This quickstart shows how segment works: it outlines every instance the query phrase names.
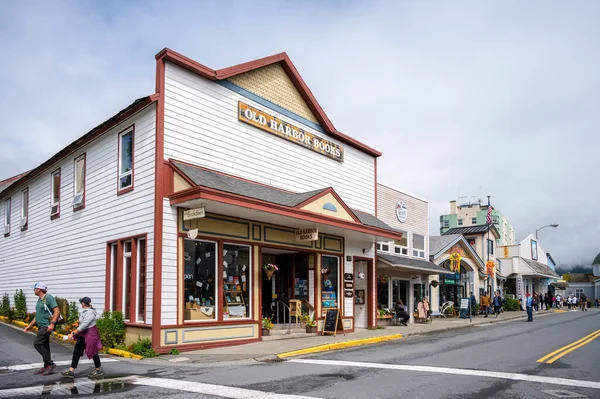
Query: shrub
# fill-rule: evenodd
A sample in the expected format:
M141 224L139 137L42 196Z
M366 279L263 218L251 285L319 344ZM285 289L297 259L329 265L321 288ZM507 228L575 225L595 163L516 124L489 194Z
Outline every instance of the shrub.
M8 316L8 314L10 310L10 300L9 296L6 292L2 297L2 301L0 305L0 316Z
M174 355L179 355L180 353L180 351L176 348L172 348L169 354Z
M68 325L72 325L76 323L78 323L79 317L79 310L77 302L74 301L69 304L68 308L67 313L63 315L65 318L67 326Z
M100 333L100 337L103 345L106 349L111 348L115 348L117 344L123 344L125 336L125 325L123 321L123 314L119 311L110 312L106 310L98 320L96 324Z
M10 323L12 323L12 321L16 320L15 317L15 312L14 308L10 307L7 316L9 324Z
M519 302L517 299L511 298L505 298L502 303L504 311L518 311L520 308Z
M14 312L14 316L15 320L24 320L27 315L27 310L26 297L22 289L15 291L14 298L14 305L15 307Z
M140 355L144 357L153 357L157 356L156 352L153 350L151 340L147 338L142 339L138 337L138 340L132 345L131 352L135 354Z
M35 312L33 313L28 313L25 318L24 321L24 322L29 323L35 318L36 313Z

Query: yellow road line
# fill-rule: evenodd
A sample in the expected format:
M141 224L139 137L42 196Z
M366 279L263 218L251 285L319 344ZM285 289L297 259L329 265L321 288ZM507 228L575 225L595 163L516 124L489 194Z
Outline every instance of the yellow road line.
M600 336L600 332L585 341L563 352L551 359L547 361L547 364L551 364L555 361L566 355L571 352L583 346L592 341Z
M562 352L562 351L569 350L565 354L579 347L584 345L600 335L600 329L570 344L560 348L549 354L537 360L537 362L544 362L548 359ZM562 355L551 361L553 362L558 358L562 356ZM569 348L574 348L570 350Z

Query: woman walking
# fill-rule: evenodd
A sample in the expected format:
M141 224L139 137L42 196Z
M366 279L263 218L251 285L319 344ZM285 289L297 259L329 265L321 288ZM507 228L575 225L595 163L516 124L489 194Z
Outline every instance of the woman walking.
M69 377L74 378L74 372L78 365L80 357L85 353L88 359L93 359L95 367L94 371L87 376L92 379L103 377L104 373L101 367L100 357L98 353L102 346L98 329L96 325L97 314L92 305L90 297L82 297L79 301L83 309L83 311L79 319L79 324L78 329L68 335L68 339L76 339L77 341L73 353L71 367L60 374L64 377Z

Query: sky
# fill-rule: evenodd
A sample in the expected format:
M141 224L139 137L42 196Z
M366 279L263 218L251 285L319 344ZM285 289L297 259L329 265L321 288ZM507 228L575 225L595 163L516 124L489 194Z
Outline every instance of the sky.
M600 251L600 133L600 2L518 1L215 1L0 1L0 46L3 50L0 71L0 180L38 166L58 151L139 97L154 93L155 55L166 46L213 69L217 69L286 51L337 130L383 152L377 163L379 182L430 201L430 235L439 235L439 216L449 212L450 201L465 196L490 196L492 205L505 215L515 227L519 241L542 226L556 222L560 226L539 231L539 244L561 267L590 263Z

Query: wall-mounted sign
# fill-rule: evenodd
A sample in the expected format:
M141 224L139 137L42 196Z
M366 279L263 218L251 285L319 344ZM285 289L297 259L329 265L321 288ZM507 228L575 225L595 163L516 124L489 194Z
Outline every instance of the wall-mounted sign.
M185 221L194 219L203 218L205 217L205 209L206 208L202 207L200 208L185 210L183 213L183 220Z
M189 229L187 233L188 238L193 239L195 239L197 237L198 233L198 229Z
M398 219L401 223L405 223L407 219L408 211L407 212L407 207L404 201L398 201L397 205L396 206L396 215Z
M295 230L296 241L316 241L318 238L318 230L317 226L312 228L299 229Z
M338 161L343 163L344 155L343 147L339 145L306 131L301 128L248 105L240 101L238 104L238 119L243 122L278 136Z

